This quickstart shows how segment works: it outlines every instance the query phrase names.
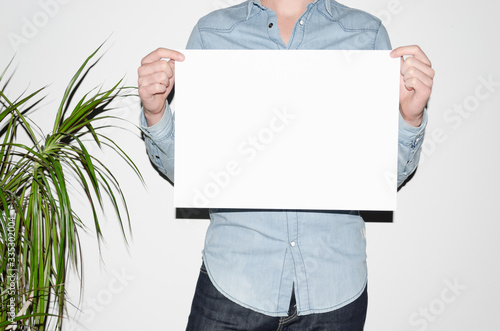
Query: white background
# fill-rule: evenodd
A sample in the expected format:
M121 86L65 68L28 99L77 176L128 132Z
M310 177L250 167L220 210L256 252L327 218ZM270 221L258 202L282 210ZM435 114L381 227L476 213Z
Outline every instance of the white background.
M369 11L383 19L394 45L419 44L429 56L437 73L433 95L429 105L429 123L421 164L413 180L398 194L398 208L392 224L367 224L370 298L366 330L499 330L500 324L498 317L500 288L497 283L500 278L499 249L500 218L495 207L499 197L500 131L496 128L500 115L499 21L500 3L492 0L467 1L351 0L343 4ZM84 257L84 286L82 314L71 309L72 320L66 324L65 330L118 330L184 330L199 267L206 220L175 220L172 204L173 188L156 173L150 165L136 129L131 133L110 129L108 134L119 142L132 155L142 171L147 185L145 189L120 162L113 160L113 168L122 184L129 202L134 237L127 253L112 214L103 230L106 241L100 261L94 236L81 234ZM9 89L11 95L50 84L46 91L49 95L37 110L37 123L47 130L66 84L87 55L105 40L106 54L88 77L84 90L102 84L108 87L124 75L128 85L136 84L138 66L142 57L159 46L183 48L197 19L208 12L238 2L229 0L153 1L32 1L0 0L0 67L4 68L13 56L17 70ZM139 112L138 103L128 103L118 114L136 123ZM72 302L77 303L77 277L73 275L70 282ZM17 48L9 39L14 37L26 39ZM483 86L483 80L498 82L489 89ZM34 23L38 24L36 30L25 27ZM460 108L464 109L461 114L453 111Z

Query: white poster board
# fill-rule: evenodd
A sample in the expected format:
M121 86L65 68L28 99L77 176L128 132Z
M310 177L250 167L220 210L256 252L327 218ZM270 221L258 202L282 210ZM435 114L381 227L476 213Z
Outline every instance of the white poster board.
M186 208L225 208L351 210L396 210L396 193L400 60L391 58L388 51L359 51L303 50L293 51L239 50L185 50L185 62L176 62L176 129L174 206Z

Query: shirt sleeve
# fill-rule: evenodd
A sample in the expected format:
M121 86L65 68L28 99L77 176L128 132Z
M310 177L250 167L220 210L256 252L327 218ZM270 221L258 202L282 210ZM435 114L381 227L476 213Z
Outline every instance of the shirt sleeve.
M199 29L199 24L195 24L197 25L194 27L188 40L186 48L189 49L204 49L203 41L200 34Z
M148 126L146 119L144 115L144 110L142 110L140 117L140 126L143 133L147 152L150 159L154 166L173 183L174 181L174 166L175 144L175 118L171 111L170 107L167 102L165 113L159 122L152 126Z
M382 23L381 22L375 38L374 45L374 49L377 50L391 50L392 48L388 34L386 29Z
M143 109L140 116L140 121L141 129L143 133L147 152L150 159L154 166L173 183L174 179L175 141L175 114L172 114L170 106L167 101L166 109L162 118L155 126L148 127L144 114ZM188 41L186 48L189 49L200 49L204 48L197 24L194 28Z
M419 161L425 128L427 124L427 110L424 110L424 117L419 128L409 125L402 117L399 113L398 153L398 165L397 184L399 188L404 182L415 170ZM392 49L389 37L386 29L381 23L380 25L374 43L374 49L379 50L388 50Z
M417 127L410 126L402 117L400 113L399 118L398 150L398 176L397 181L398 187L414 172L418 165L426 126L427 124L427 111L425 108L421 125Z

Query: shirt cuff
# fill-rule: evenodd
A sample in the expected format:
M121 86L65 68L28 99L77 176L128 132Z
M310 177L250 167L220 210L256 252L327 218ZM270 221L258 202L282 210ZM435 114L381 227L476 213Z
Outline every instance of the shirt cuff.
M170 108L168 104L163 115L159 122L152 126L148 126L147 121L144 114L144 109L142 109L140 117L140 127L143 132L150 138L154 140L160 140L165 138L171 134L173 130L174 123L173 122L173 116Z
M407 123L403 118L401 114L399 114L399 141L414 141L418 142L419 140L423 138L427 124L428 118L427 113L427 109L424 109L422 121L420 127L414 127Z

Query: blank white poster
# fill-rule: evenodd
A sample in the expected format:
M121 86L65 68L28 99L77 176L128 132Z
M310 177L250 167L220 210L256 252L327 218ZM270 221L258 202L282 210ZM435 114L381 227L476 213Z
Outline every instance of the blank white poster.
M176 62L175 122L176 128L174 205L178 207L217 208L349 210L396 210L396 183L397 167L400 60L391 58L388 51L341 51L319 50L278 51L256 50L184 50L185 62Z

